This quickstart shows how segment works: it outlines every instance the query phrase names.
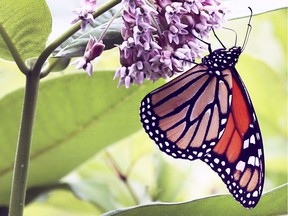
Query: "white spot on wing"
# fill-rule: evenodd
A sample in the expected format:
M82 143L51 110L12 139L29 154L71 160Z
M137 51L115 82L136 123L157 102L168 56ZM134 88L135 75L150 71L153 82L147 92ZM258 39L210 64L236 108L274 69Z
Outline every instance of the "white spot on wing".
M249 147L249 140L247 138L244 142L243 149L245 149Z
M221 121L221 125L224 125L227 121L226 117L225 119L222 119Z
M259 140L260 140L260 134L258 133L256 133L256 139Z
M259 162L259 158L257 157L256 157L255 164L258 168L260 164Z
M255 156L250 156L248 160L248 164L250 164L254 166L255 162Z
M255 140L255 136L253 134L250 138L250 143L255 144L256 143Z
M232 95L229 95L229 100L228 98L229 102L229 105L231 105L232 99Z
M260 149L258 149L258 157L260 158L262 155L262 150Z
M239 161L236 166L236 169L242 172L244 171L245 166L245 162L241 161Z
M203 152L199 152L198 157L201 157L203 154Z
M225 129L221 130L223 131L220 131L218 138L222 137L223 134Z
M253 191L255 192L251 195L254 197L258 197L258 191Z

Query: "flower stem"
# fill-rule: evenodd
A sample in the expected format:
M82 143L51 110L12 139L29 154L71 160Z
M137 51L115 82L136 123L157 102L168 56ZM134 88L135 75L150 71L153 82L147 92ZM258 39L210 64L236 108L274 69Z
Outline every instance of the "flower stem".
M40 70L46 61L53 51L65 41L79 30L80 30L81 22L79 22L75 24L60 36L47 46L43 52L41 54L36 62L33 70ZM112 0L105 3L105 4L100 7L93 13L93 17L95 18L99 16L107 11L113 7L121 2L121 0ZM47 71L43 74L41 74L41 79L49 74L49 71Z
M21 216L23 213L23 209L25 204L26 186L28 171L32 134L34 122L36 106L40 76L38 72L33 71L26 75L26 82L24 102L21 123L19 133L16 153L13 173L12 186L10 200L10 205L9 216Z

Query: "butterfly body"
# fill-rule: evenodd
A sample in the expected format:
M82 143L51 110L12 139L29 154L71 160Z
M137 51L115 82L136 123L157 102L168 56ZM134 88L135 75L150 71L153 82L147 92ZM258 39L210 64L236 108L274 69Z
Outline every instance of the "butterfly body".
M202 63L197 65L183 74L148 94L142 101L140 109L141 121L145 130L163 152L173 157L191 160L200 159L209 165L220 177L236 200L240 202L244 207L249 208L255 207L260 198L263 189L264 177L264 156L262 139L259 126L249 94L235 67L242 50L241 47L233 47L227 50L223 48L213 51L202 59Z

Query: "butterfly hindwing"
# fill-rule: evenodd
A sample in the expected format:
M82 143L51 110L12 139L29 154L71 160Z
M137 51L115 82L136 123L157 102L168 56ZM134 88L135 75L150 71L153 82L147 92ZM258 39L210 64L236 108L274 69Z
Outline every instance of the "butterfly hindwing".
M225 183L230 192L244 207L251 208L255 206L258 202L262 193L264 180L264 156L262 139L258 122L248 93L236 70L233 68L232 101L231 112L230 112L227 125L223 135L217 144L209 154L207 154L201 159L209 165L221 178Z

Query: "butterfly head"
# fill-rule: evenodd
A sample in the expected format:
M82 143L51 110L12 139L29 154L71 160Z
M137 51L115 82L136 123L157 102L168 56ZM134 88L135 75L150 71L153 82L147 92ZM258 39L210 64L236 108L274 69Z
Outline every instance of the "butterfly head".
M222 70L228 69L235 66L242 51L242 49L243 48L235 46L227 50L223 48L215 50L211 53L203 58L201 63L211 69Z

